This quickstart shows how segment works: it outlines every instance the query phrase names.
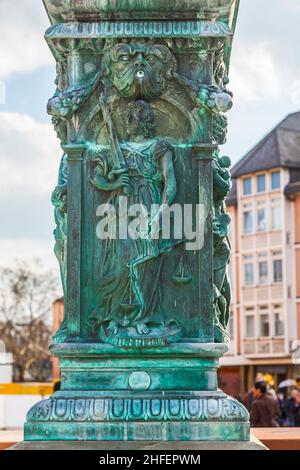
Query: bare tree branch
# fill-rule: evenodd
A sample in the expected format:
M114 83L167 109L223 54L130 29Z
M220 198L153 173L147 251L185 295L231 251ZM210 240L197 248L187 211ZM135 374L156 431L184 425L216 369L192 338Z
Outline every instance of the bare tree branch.
M61 296L59 284L57 275L49 271L45 271L38 260L31 266L19 260L13 268L0 268L0 338L4 341L7 351L12 353L14 357L14 378L22 382L25 378L26 369L34 367L36 381L39 375L44 377L43 370L47 365L50 355L48 349L51 337L51 306L54 300Z

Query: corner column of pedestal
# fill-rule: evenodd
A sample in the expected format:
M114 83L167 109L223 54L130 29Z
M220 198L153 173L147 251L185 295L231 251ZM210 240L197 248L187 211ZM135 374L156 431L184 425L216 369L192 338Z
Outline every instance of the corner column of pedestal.
M200 328L201 334L199 334L203 343L214 343L213 301L213 237L212 233L213 209L213 182L212 165L213 153L217 146L213 144L199 144L193 146L193 157L197 162L198 171L197 176L198 183L197 185L199 209L201 209L200 213L204 220L200 224L199 230L203 230L203 244L200 248L198 255L199 302Z
M82 211L82 175L83 157L85 149L85 145L74 145L63 146L64 151L68 154L68 196L67 200L68 220L68 224L67 235L68 239L67 248L67 288L66 311L66 318L68 339L76 338L80 337L81 329L81 294L81 233Z

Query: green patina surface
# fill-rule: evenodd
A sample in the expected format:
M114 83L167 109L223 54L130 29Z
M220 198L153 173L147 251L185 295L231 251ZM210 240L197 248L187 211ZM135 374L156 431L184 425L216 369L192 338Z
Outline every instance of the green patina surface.
M167 19L174 18L177 20L186 17L189 19L194 18L214 20L218 19L232 26L235 22L239 0L87 0L83 1L73 0L43 0L48 13L53 22L74 21L74 18L81 20L97 20L105 18L115 19L121 17L128 19L143 19L148 18L159 19L162 17Z
M236 0L164 1L64 1L44 0L52 25L45 36L57 62L57 90L47 106L63 148L57 187L51 196L55 209L55 253L59 262L66 306L65 320L53 338L52 353L59 357L62 373L62 390L49 400L38 403L28 413L25 434L27 440L249 440L248 412L241 405L217 389L217 371L219 358L227 350L230 288L227 270L230 256L228 237L229 218L224 201L231 188L230 159L220 153L220 146L226 141L227 119L225 113L232 107L232 95L228 88L228 67L238 5ZM185 233L174 235L180 226L174 214L171 220L171 236L162 236L166 223L160 225L173 203L182 211L187 204L190 208L202 207L200 216L192 209L192 229L198 227L202 236L198 247L187 249L190 240ZM152 214L138 229L139 237L124 237L124 226L135 219L126 209L138 204ZM111 232L105 241L99 235L104 225L101 207L109 205L118 227L111 225L112 215L105 218Z

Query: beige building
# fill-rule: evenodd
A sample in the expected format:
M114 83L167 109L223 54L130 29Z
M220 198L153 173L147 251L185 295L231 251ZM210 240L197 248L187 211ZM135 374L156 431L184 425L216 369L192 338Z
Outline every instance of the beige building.
M274 376L275 385L286 378L291 378L300 373L292 358L292 351L295 346L295 340L300 339L300 112L288 116L244 157L233 167L233 188L227 200L228 209L232 216L232 223L230 236L232 244L232 261L230 269L233 293L230 327L232 339L229 353L223 358L220 376L222 387L229 393L236 395L244 392L250 388L257 373L268 373Z

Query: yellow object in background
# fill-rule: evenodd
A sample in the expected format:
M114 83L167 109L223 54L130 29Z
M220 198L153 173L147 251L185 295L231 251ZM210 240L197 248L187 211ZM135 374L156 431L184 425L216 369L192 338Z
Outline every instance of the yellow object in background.
M274 376L270 374L265 374L264 379L267 384L272 387L274 387L275 383L274 378Z
M0 384L0 395L33 395L48 396L53 394L53 383L10 383L8 384Z

